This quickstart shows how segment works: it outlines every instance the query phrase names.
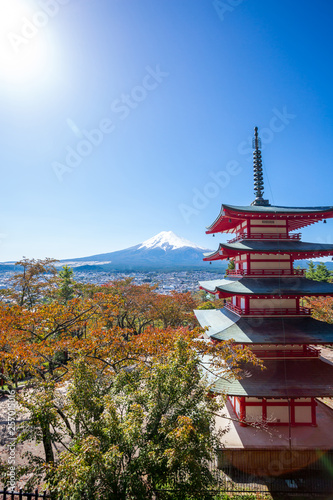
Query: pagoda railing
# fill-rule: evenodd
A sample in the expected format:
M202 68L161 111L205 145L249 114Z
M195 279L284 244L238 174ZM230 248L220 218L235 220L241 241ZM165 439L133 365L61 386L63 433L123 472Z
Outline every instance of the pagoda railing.
M228 301L225 305L225 309L226 308L231 311L236 313L237 314L241 315L243 314L243 310L239 307L229 302Z
M228 243L232 243L245 239L254 239L259 240L264 239L287 240L300 240L301 238L301 233L281 234L283 233L252 233L250 234L246 232L242 232L244 233L239 233L236 237L230 240L228 240Z
M224 305L227 309L241 316L253 316L251 315L260 316L277 316L282 315L286 316L293 315L311 315L311 308L299 307L299 309L293 308L287 308L269 309L271 308L263 309L252 309L246 312L244 309L229 302Z
M302 350L291 350L293 349L287 350L252 350L253 354L260 358L275 358L308 357L319 357L320 350L316 349L306 345L306 348Z
M226 274L231 277L234 276L276 276L274 275L282 276L280 275L287 276L304 276L307 269L292 269L294 270L286 269L254 269L250 271L246 270L233 270L227 269Z

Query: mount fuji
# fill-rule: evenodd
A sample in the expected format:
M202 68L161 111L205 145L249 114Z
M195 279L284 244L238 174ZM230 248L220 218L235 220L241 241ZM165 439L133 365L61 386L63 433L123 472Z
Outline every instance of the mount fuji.
M122 250L109 253L100 254L82 258L70 259L61 262L61 264L66 264L74 268L78 271L137 271L162 270L199 269L211 270L213 266L209 266L207 262L203 262L203 253L212 251L213 250L203 248L183 238L177 236L171 231L162 231L162 232L138 245ZM220 270L221 266L216 266Z
M160 248L164 250L164 251L181 249L184 248L194 248L200 251L205 251L207 250L187 240L176 235L171 231L162 231L155 236L147 240L140 245L138 249L153 249Z

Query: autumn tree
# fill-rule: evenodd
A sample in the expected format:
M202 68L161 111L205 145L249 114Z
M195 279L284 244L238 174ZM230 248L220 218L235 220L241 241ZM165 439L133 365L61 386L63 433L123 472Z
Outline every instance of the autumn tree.
M3 370L3 378L9 385L13 385L13 378L29 376L44 380L49 377L60 381L67 370L66 365L68 359L80 346L80 342L90 328L95 327L100 320L103 326L103 318L100 319L99 303L89 300L74 299L65 304L55 301L39 304L35 304L34 308L27 308L14 304L1 304L0 331L0 360ZM58 353L68 353L66 357L59 357Z
M153 324L153 305L156 296L155 292L156 286L152 286L148 284L138 285L133 284L131 278L123 280L118 280L103 287L102 294L115 296L119 297L119 310L117 316L113 317L113 326L117 326L125 330L129 330L134 334L139 334L143 332L147 326Z
M199 290L192 293L192 296L196 303L196 307L198 307L199 304L204 302L207 301L207 297L210 295L204 290Z
M333 323L333 297L306 297L304 300L306 306L310 307L314 318L324 322ZM308 265L308 270L306 273L306 278L320 281L331 282L332 276L325 263L321 262L317 264L317 266L314 265L313 261L310 261Z
M43 445L44 457L31 457L33 466L30 472L39 472L48 478L50 487L60 499L64 490L74 498L122 498L126 497L145 498L157 491L161 498L169 498L166 489L170 486L184 496L197 488L205 494L212 483L207 466L216 442L212 424L212 414L216 400L207 397L210 387L203 379L201 359L208 356L214 370L237 376L238 362L255 359L249 352L229 342L215 344L197 341L201 331L192 327L193 300L189 294L175 294L160 297L150 285L137 286L124 281L102 287L90 287L88 291L65 301L56 300L57 294L50 294L45 302L41 296L33 303L29 300L13 304L0 303L0 357L6 382L13 385L13 375L29 376L28 383L20 389L18 400L30 417L24 421L19 440L32 440Z
M193 326L194 324L194 317L193 310L196 306L196 302L191 295L190 292L182 293L173 291L170 295L156 294L153 303L153 316L156 321L160 321L163 328L172 327L176 327L188 325Z
M307 306L311 308L312 316L316 319L329 323L333 323L333 297L313 297L311 298L307 298Z
M52 294L56 285L57 270L54 264L58 261L50 258L42 259L30 259L24 258L14 264L22 270L14 274L14 275L11 281L10 297L20 306L31 308L36 304L41 302L45 302Z
M194 319L193 310L196 306L196 302L189 292L183 293L173 291L170 295L160 294L156 292L156 285L142 284L144 285L134 285L131 279L119 280L102 287L100 295L105 297L109 295L118 297L120 302L119 311L117 315L109 318L109 325L117 326L121 328L129 331L136 335L143 333L148 326L175 327L189 325L194 326Z

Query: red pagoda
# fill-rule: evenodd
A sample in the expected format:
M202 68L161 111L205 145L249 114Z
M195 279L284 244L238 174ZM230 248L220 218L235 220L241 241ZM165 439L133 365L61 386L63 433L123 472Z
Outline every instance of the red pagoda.
M226 243L221 243L217 251L205 255L204 261L225 260L234 260L234 270L228 270L225 279L199 282L201 288L225 301L225 306L219 310L197 310L196 315L201 326L207 327L206 335L213 341L233 340L234 344L247 345L264 363L265 370L249 365L243 366L244 377L240 379L218 378L213 390L228 395L227 408L232 424L225 436L223 459L240 468L245 467L252 472L273 475L300 468L315 460L319 453L333 448L332 426L333 422L333 411L317 399L333 397L333 365L321 355L320 346L333 345L333 325L312 319L310 309L302 305L302 297L333 296L333 284L310 280L305 277L305 269L294 269L294 261L333 255L333 245L302 242L298 229L333 217L333 207L294 207L272 206L263 197L264 190L260 140L255 127L254 148L254 171L255 201L249 206L222 205L221 212L212 225L207 228L207 234L222 233L233 233L233 238ZM270 434L263 428L271 428ZM222 419L218 424L224 426ZM286 461L286 449L289 454Z

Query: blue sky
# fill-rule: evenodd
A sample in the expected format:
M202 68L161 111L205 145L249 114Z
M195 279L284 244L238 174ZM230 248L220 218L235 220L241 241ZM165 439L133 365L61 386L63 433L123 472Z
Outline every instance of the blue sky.
M208 248L216 248L218 239L205 234L205 228L216 218L222 203L247 205L254 200L250 142L256 125L262 140L266 198L276 205L299 206L333 205L332 186L333 105L332 30L333 3L327 0L312 1L300 0L139 0L1 0L0 9L1 190L0 207L0 261L45 257L68 258L107 252L135 245L163 230L168 230ZM302 231L304 240L333 242L333 220L324 225L318 224Z

